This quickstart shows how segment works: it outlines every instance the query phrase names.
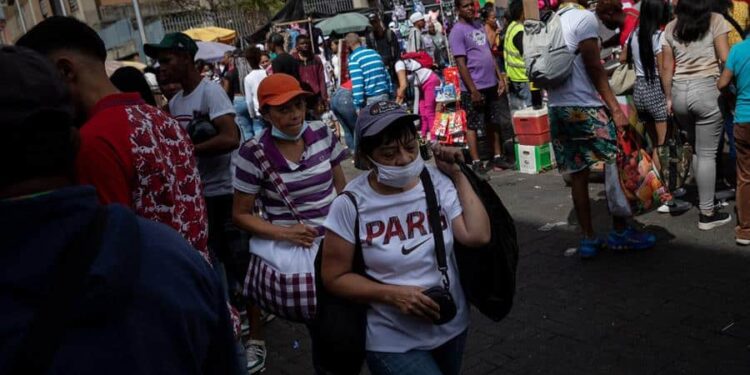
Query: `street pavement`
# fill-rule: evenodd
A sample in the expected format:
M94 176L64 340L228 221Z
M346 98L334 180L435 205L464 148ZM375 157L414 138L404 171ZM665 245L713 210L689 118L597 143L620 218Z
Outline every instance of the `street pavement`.
M516 172L490 173L492 184L514 217L519 235L520 253L515 304L509 316L497 324L473 311L463 365L463 374L750 374L750 249L735 246L732 224L706 233L697 229L698 212L694 209L680 216L671 216L653 212L636 218L636 222L657 234L659 244L652 250L630 253L603 252L595 260L583 261L569 252L577 246L578 237L569 189L556 171L538 175L527 175ZM266 326L268 357L266 374L311 374L310 342L305 326L276 319ZM604 236L610 227L602 184L592 184L590 188L596 231ZM349 178L357 173L346 163ZM732 213L734 204L724 208Z

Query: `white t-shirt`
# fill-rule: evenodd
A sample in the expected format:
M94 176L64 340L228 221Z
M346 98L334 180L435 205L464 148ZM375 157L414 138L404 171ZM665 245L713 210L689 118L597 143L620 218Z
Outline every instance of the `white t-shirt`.
M169 103L170 113L180 124L185 129L197 114L207 115L211 121L228 114L235 115L235 109L227 94L217 82L204 80L191 92L186 97L183 91L178 92ZM198 167L204 186L204 196L210 197L229 194L233 194L231 166L232 151L224 154L212 156L197 156Z
M630 40L630 49L632 54L632 58L636 73L636 76L641 77L645 77L642 61L640 56L639 39L639 29L636 28L629 40ZM654 58L662 52L661 37L662 31L656 31L652 36L652 47ZM659 74L656 62L654 62L655 71L657 78Z
M261 117L258 98L257 96L258 86L263 79L267 77L267 72L263 69L256 69L258 70L253 70L244 78L245 96L248 107L248 110L253 118L259 118Z
M428 288L441 285L441 274L437 267L433 236L429 230L424 189L421 183L411 190L393 195L382 195L374 191L367 179L368 173L364 173L350 182L345 189L356 195L360 215L359 228L367 274L374 279L385 284ZM403 314L395 306L383 304L372 304L367 314L367 331L366 350L371 351L402 353L411 350L433 350L464 331L468 327L469 309L460 283L453 246L452 220L461 215L462 210L455 187L451 180L432 166L428 166L441 208L441 215L447 224L443 232L448 262L451 294L458 307L457 315L452 321L439 326L418 317ZM356 211L349 199L342 196L334 200L324 226L350 243L355 244L354 231Z
M417 80L420 84L420 85L426 82L432 72L432 70L428 68L424 68L420 63L412 59L405 59L403 60L398 60L395 65L395 71L397 72L405 70L410 80L412 74L416 74Z
M601 107L603 104L586 70L581 53L575 59L572 73L566 82L559 86L548 90L549 106L554 107L572 106L589 107ZM568 48L572 52L577 50L580 42L589 39L598 39L598 22L595 14L587 10L572 9L565 12L561 17L563 36Z

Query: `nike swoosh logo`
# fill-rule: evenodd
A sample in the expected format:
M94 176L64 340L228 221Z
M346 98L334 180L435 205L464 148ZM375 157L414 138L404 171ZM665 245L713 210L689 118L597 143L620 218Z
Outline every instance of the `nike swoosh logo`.
M402 254L404 255L408 255L415 250L428 241L430 240L428 239L421 242L415 246L409 248L402 246Z

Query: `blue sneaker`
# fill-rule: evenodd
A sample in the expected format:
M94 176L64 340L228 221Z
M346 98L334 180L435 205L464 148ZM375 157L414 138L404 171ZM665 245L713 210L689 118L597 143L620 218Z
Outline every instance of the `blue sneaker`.
M607 241L609 248L616 251L637 250L643 250L651 248L656 244L656 236L647 232L640 232L630 227L621 232L611 231L608 237Z
M580 240L578 251L579 256L583 259L588 259L592 258L596 256L603 245L603 241L600 239L587 239L585 238Z

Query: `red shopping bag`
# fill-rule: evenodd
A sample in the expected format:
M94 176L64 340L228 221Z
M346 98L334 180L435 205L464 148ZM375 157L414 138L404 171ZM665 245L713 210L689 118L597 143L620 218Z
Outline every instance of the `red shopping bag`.
M654 166L650 155L642 146L641 138L633 128L629 128L623 132L618 132L618 142L620 153L617 158L619 177L623 192L631 205L632 213L636 215L644 213L672 199L657 170Z

